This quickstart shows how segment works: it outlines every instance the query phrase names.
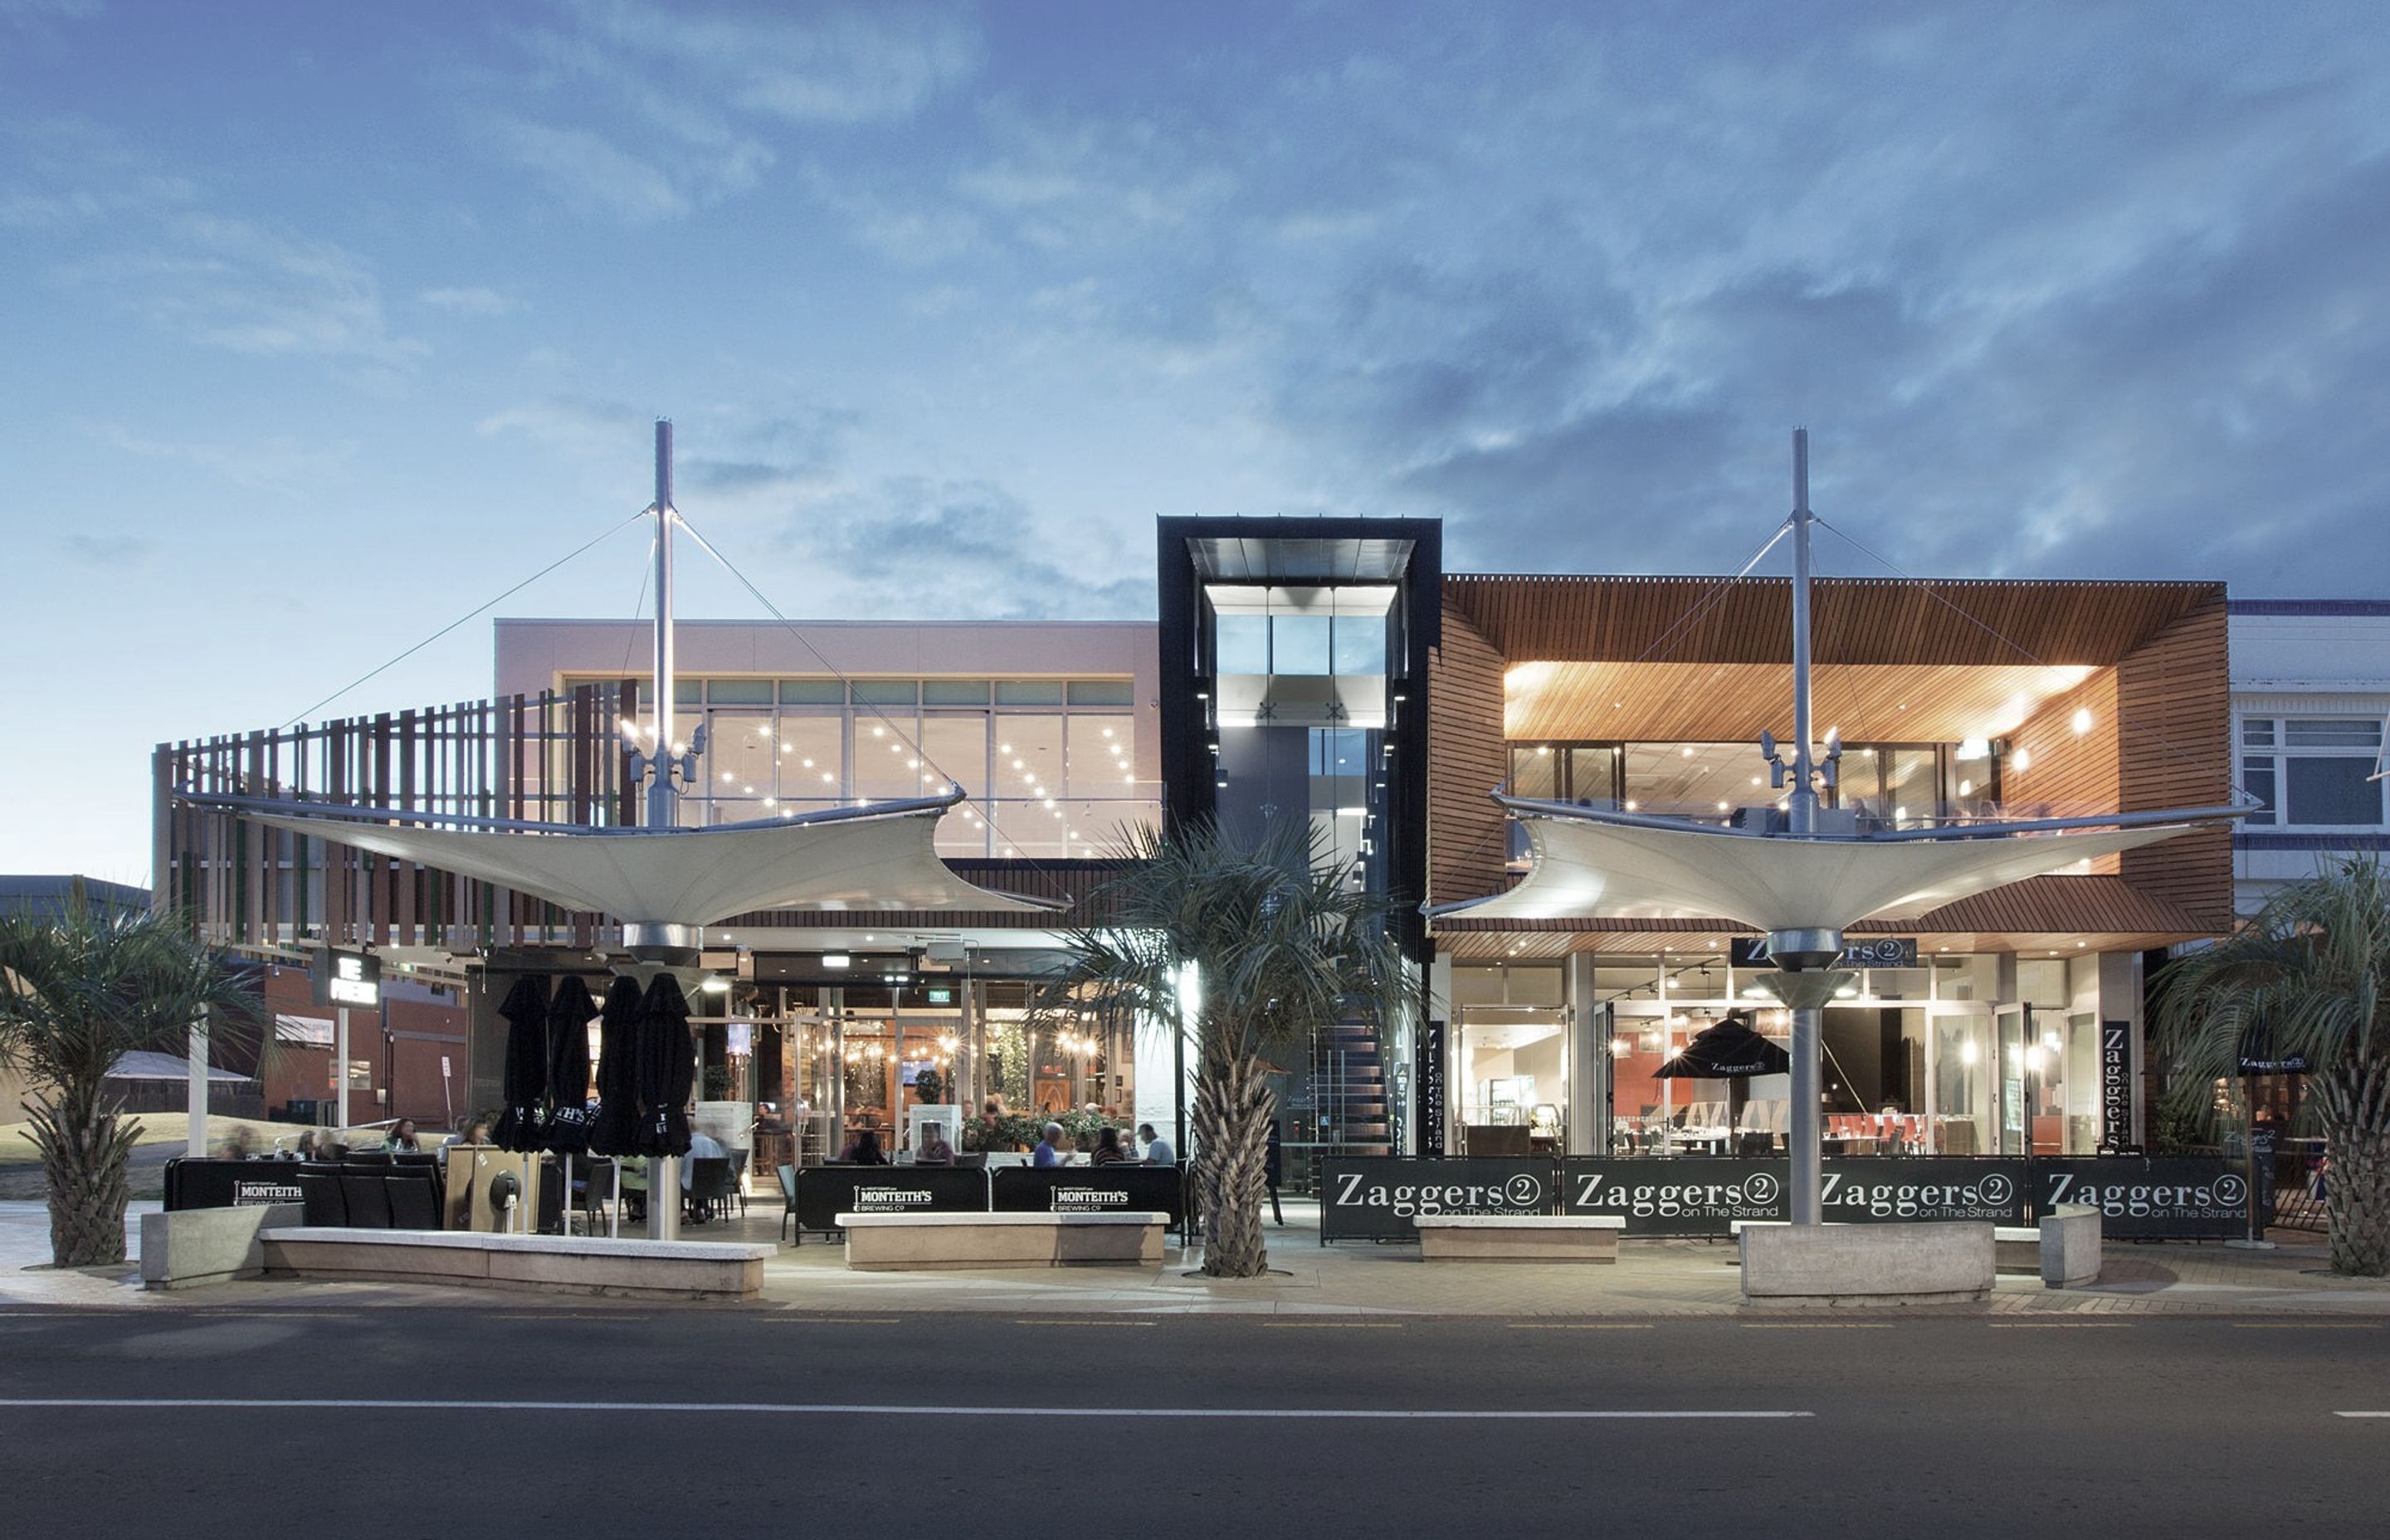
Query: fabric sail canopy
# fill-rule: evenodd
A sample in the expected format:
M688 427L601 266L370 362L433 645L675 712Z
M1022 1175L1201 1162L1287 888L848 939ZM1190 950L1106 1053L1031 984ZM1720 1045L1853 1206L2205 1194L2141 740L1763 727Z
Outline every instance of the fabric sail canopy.
M239 797L189 796L191 802L226 808L267 826L487 881L575 910L603 914L628 924L708 926L762 909L790 908L841 911L1035 911L1049 905L977 887L957 876L936 854L933 840L937 817L962 799L957 795L829 810L777 819L689 829L616 828L489 820L443 820L483 827L430 827L437 815L382 809Z
M2101 856L2174 838L2217 814L2212 810L2160 816L2119 815L2119 826L2060 829L1966 826L1939 838L1793 837L1648 817L1621 817L1604 811L1498 796L1495 800L1518 815L1531 841L1534 865L1516 885L1499 894L1439 907L1435 912L1486 919L1671 918L1736 921L1763 931L1843 928L1865 918L1908 919L1968 897Z

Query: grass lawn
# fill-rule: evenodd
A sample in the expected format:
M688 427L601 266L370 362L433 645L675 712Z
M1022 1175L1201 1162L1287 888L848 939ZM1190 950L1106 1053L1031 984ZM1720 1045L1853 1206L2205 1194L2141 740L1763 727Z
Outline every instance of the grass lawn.
M250 1129L260 1150L269 1150L277 1137L294 1141L306 1125L212 1116L206 1121L210 1147L221 1146L237 1126ZM180 1147L187 1143L188 1115L183 1112L143 1112L123 1114L140 1123L137 1150L148 1150L161 1145ZM0 1123L0 1166L38 1162L28 1122ZM359 1141L379 1142L379 1130L358 1135Z

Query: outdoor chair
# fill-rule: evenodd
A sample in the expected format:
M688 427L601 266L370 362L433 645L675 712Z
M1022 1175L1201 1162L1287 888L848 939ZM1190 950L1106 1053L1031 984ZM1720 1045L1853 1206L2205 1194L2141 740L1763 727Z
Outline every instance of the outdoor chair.
M726 1216L727 1202L733 1192L731 1161L723 1157L703 1157L691 1160L691 1181L686 1196L687 1206L701 1218L710 1218L719 1211Z
M437 1187L429 1173L404 1169L383 1177L392 1228L417 1230L436 1230L443 1228L442 1206Z
M391 1205L384 1174L380 1172L344 1171L338 1179L347 1210L347 1223L350 1227L388 1228L392 1226Z
M345 1198L341 1187L341 1174L336 1165L309 1162L302 1166L297 1177L302 1199L304 1222L310 1227L345 1227L348 1222Z
M736 1201L741 1218L745 1217L747 1207L747 1197L744 1179L747 1174L750 1151L741 1149L730 1151L731 1170L729 1190L725 1200L726 1216L729 1202Z
M596 1158L574 1163L574 1181L587 1234L598 1234L599 1220L612 1193L614 1167L610 1159Z
M785 1209L781 1228L783 1234L788 1235L794 1229L796 1217L795 1169L791 1164L777 1167L777 1174L784 1199Z

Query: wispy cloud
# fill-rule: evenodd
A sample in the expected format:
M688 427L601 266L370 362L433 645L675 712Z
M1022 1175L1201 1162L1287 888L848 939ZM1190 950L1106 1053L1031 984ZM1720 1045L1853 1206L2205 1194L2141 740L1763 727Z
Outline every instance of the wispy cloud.
M327 445L307 444L286 435L266 435L240 442L169 440L139 433L122 423L79 420L71 425L108 450L139 458L189 466L241 488L294 496L319 493L327 480L345 474L357 451L353 442Z
M160 551L159 543L149 538L119 533L108 534L77 534L59 537L58 546L75 565L97 571L118 572L148 565Z
M518 302L486 286L430 288L419 291L417 296L418 302L429 308L455 314L476 317L493 317L512 313L520 308Z

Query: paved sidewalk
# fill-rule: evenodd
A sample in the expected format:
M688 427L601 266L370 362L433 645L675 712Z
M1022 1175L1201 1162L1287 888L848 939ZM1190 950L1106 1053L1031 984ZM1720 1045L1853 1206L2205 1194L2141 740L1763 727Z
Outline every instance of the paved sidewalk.
M1318 1245L1316 1205L1289 1201L1286 1226L1268 1230L1274 1275L1262 1280L1214 1281L1189 1276L1197 1259L1173 1250L1161 1269L1103 1267L886 1274L849 1272L842 1246L814 1238L767 1262L762 1310L846 1317L957 1312L1137 1316L1197 1313L1320 1317L1474 1316L1526 1320L1728 1316L1744 1314L1731 1244L1668 1239L1627 1240L1616 1265L1421 1263L1415 1246ZM2321 1236L2277 1230L2278 1251L2248 1251L2218 1245L2108 1245L2101 1283L2081 1290L2051 1290L2031 1277L2003 1277L1993 1298L1980 1304L1926 1307L1936 1314L2067 1317L2229 1313L2390 1321L2390 1281L2331 1277ZM37 1266L47 1258L46 1216L39 1203L0 1202L0 1305L156 1309L254 1303L430 1306L525 1304L559 1297L412 1286L247 1283L165 1294L142 1292L135 1266L61 1272ZM777 1205L757 1203L744 1221L687 1230L689 1239L777 1240ZM572 1299L573 1308L656 1308L654 1303ZM127 1222L135 1238L141 1203Z

